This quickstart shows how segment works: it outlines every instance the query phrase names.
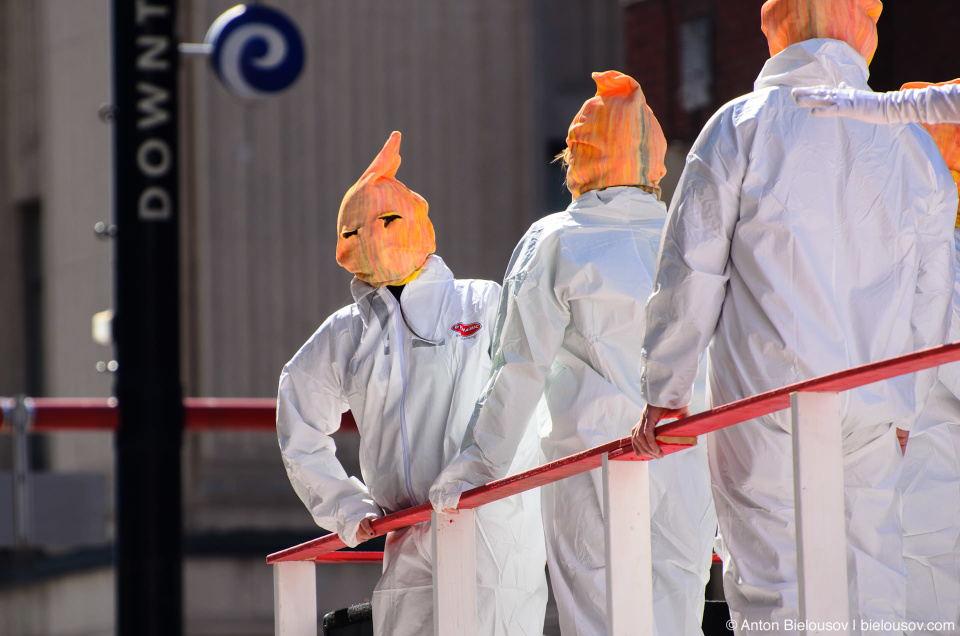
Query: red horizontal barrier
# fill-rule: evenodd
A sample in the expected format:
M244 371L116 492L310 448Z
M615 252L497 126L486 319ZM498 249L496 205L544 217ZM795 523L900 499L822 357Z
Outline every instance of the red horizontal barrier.
M658 436L697 436L790 407L790 394L797 392L839 392L955 361L960 360L960 341L842 371L792 385L734 402L679 420L660 425L656 429ZM458 508L469 509L547 484L601 466L603 454L609 453L610 458L626 461L645 460L650 458L637 458L632 451L631 438L625 437L465 492L460 499ZM345 546L336 534L332 533L267 556L267 564L285 561L309 561ZM428 503L385 516L372 522L372 528L377 536L431 519L431 507ZM664 456L690 446L660 443Z
M383 563L383 552L373 551L337 551L325 554L315 559L315 563Z
M797 392L840 392L948 363L960 360L960 341L845 370L798 383L741 400L686 418L668 423L657 427L658 435L684 436L704 434L743 421L788 408L790 404L790 394Z
M276 431L276 400L268 398L259 399L253 398L184 398L185 430L192 431L241 430L248 431L266 430Z
M31 433L78 430L87 431L114 431L117 425L116 398L35 398L30 400L32 417L29 429ZM10 422L3 422L9 429Z
M317 557L314 562L318 564L359 563L382 563L384 553L377 551L359 551L341 550L327 553ZM718 555L712 554L712 563L723 563Z
M274 432L276 428L276 400L271 398L185 398L184 403L185 427L186 431L253 431ZM33 433L48 433L74 431L115 431L118 424L118 403L116 398L30 398L31 423L28 432ZM356 432L357 428L352 414L348 411L342 415L340 431ZM0 413L0 430L9 431L10 425ZM12 399L5 399L7 406L12 406Z
M319 538L273 553L266 558L268 564L284 561L313 561L318 562L327 555L346 546L339 538L336 533L330 533ZM399 529L411 526L431 519L432 507L427 503L379 518L373 521L371 525L377 536Z

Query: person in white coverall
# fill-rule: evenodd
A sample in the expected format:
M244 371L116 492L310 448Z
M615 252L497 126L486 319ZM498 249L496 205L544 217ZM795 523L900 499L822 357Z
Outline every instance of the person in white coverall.
M921 634L956 634L960 627L960 364L950 364L939 368L938 380L924 409L908 438L901 434L904 451L904 467L900 482L907 588L906 619L925 625L925 629L907 632ZM923 122L935 141L955 180L960 180L960 79L943 85L907 84L902 91L881 94L823 87L793 90L794 96L802 106L815 106L814 114L822 116L842 115L874 123ZM960 277L954 283L952 320L948 341L960 341ZM954 233L955 246L960 245L960 215L957 216Z
M492 369L490 351L499 286L491 281L457 280L434 251L434 232L427 215L427 202L394 178L399 163L400 134L394 132L375 161L345 197L339 215L337 261L355 275L350 288L356 302L331 315L283 369L279 386L277 424L281 452L291 483L320 526L336 531L349 547L373 536L369 519L427 502L429 486L444 467L457 455L474 405ZM537 491L532 491L487 505L477 513L477 571L480 635L542 635L547 592L544 569L545 555ZM434 633L430 523L422 524L388 533L384 551L383 574L372 596L374 631L379 636L424 636ZM360 466L363 480L348 476L337 459L332 436L346 410L351 410L360 432ZM527 436L510 470L524 470L538 464L536 435Z
M666 210L659 198L659 181L664 173L665 138L636 81L620 72L593 73L598 94L586 102L569 129L566 152L567 186L575 199L566 211L545 217L531 227L515 249L505 277L494 345L494 370L473 419L473 444L443 472L430 492L436 510L455 508L461 492L505 476L536 412L543 456L549 462L627 435L642 412L638 368L644 304L652 289L652 274ZM709 486L704 447L679 452L649 470L655 625L659 636L699 635L716 522ZM605 558L601 472L597 469L542 487L542 501L548 565L563 636L601 636L606 634Z
M772 50L752 92L727 104L710 119L690 151L667 220L653 293L647 305L644 341L642 395L650 406L634 432L634 443L644 455L659 456L653 428L664 410L682 408L689 400L699 354L709 345L708 392L713 407L818 376L944 343L953 278L953 244L950 230L957 207L956 187L932 140L919 126L875 126L851 120L815 118L793 101L790 88L819 84L867 89L868 63L876 46L877 0L769 0L763 6L763 26ZM721 535L725 595L737 634L753 634L789 632L799 617L790 413L782 411L717 431L708 437L710 468ZM905 584L897 486L902 462L894 427L910 430L927 398L936 372L922 372L840 393L851 633L860 634L864 620L896 625L904 616ZM834 12L855 22L845 25L831 22Z

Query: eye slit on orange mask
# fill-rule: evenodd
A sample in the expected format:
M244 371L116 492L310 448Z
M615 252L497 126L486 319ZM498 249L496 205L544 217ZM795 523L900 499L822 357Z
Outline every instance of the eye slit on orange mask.
M345 239L349 238L358 234L358 229L356 229L352 231L346 231L341 234L342 238Z
M393 221L403 218L398 214L390 212L382 215L377 218L384 222L384 228L390 225Z

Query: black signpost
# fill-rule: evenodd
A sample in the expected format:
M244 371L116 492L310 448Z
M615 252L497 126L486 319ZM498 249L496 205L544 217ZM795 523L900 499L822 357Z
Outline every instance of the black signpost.
M176 0L113 0L114 172L115 265L114 336L118 369L115 389L119 404L119 426L116 436L116 564L117 633L123 636L182 635L182 571L181 452L183 420L179 357L178 224L177 48L174 37Z

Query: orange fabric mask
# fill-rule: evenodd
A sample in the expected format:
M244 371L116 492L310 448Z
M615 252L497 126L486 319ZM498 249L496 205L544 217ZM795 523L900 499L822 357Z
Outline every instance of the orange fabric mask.
M954 179L958 184L958 193L960 193L960 124L923 124L933 138L941 153ZM960 84L960 79L934 84L923 82L913 82L902 85L901 90L912 89L920 89L935 85L940 86L954 84ZM960 230L960 209L958 209L958 215L954 226Z
M824 38L844 41L860 53L870 63L876 50L878 39L876 25L882 10L882 2L878 0L766 0L761 9L761 27L768 40L770 53L772 57L789 46L810 39Z
M373 286L404 284L415 277L427 257L435 251L435 235L433 226L427 216L428 204L423 198L394 178L402 160L399 154L401 133L394 131L381 151L354 186L347 191L340 206L338 222L337 262L361 280Z
M566 140L567 146L562 156L566 164L566 184L574 199L587 191L615 186L646 186L659 194L659 183L666 172L664 160L667 144L659 123L648 105L638 83L630 77L615 70L591 74L598 87L596 96L586 101L570 126Z

